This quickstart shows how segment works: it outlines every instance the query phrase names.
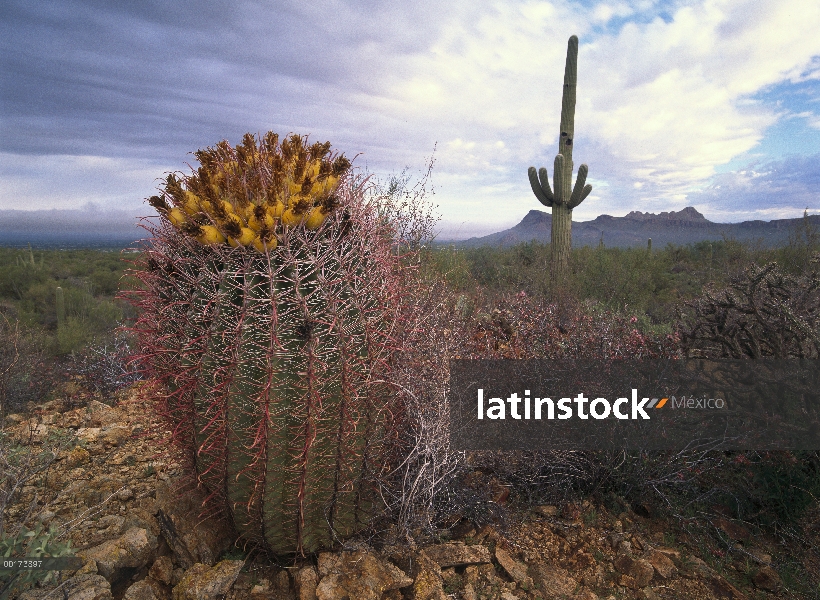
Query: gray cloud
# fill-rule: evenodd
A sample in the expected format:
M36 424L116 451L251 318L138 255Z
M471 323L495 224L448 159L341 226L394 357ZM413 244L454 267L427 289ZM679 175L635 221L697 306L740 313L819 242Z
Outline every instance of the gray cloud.
M279 2L274 5L247 2L117 3L71 0L58 3L6 3L0 11L0 51L3 56L0 96L3 106L1 151L15 153L38 154L99 154L174 159L193 149L225 137L238 138L244 131L301 127L325 132L339 127L356 132L350 98L357 94L377 94L395 55L422 52L441 23L432 17L432 3L406 3Z

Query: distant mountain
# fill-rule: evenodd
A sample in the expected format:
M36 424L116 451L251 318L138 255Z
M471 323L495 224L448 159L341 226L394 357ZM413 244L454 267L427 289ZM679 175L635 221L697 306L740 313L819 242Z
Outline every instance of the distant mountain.
M721 240L725 238L751 242L759 241L765 246L771 247L786 244L798 225L802 223L802 218L767 221L757 220L738 223L717 223L709 221L693 207L687 207L679 211L663 212L657 214L634 211L623 217L602 215L591 221L572 222L572 243L574 247L599 245L602 239L604 245L610 247L624 247L645 246L650 237L655 248L660 248L668 244L683 245L704 241ZM530 241L550 243L551 214L533 209L518 224L507 230L481 237L455 242L459 246L473 247L482 246L511 246ZM820 229L820 215L810 215L809 219L811 224Z
M602 239L605 246L612 247L645 246L648 238L652 238L654 248L660 248L669 243L681 245L707 240L735 239L742 241L761 241L764 246L775 246L787 243L796 226L802 222L802 218L767 221L756 220L739 223L717 223L709 221L692 206L679 210L657 214L634 211L623 217L602 215L591 221L573 222L572 241L574 247L598 245ZM52 210L40 211L0 210L0 246L24 247L29 244L35 247L87 248L92 247L126 247L147 236L139 226L135 212L110 210ZM453 243L461 247L492 246L512 246L523 242L536 241L547 244L550 240L551 214L532 209L517 225L505 231ZM808 216L811 223L820 229L820 215Z
M55 210L30 211L18 210L0 210L0 246L22 247L30 244L34 247L63 247L67 248L114 247L127 247L145 236L145 231L138 227L138 219L133 212L122 210Z

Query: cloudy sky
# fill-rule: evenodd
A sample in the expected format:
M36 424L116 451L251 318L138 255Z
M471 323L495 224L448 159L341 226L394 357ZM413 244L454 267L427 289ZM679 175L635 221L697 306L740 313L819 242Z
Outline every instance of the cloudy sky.
M235 144L245 132L307 133L356 158L354 164L382 178L402 172L418 177L433 157L432 183L445 237L461 237L503 229L519 221L531 208L542 208L529 189L527 166L551 168L557 148L564 60L569 35L580 36L574 163L588 163L593 192L575 211L575 220L589 220L600 214L623 215L632 210L659 212L693 206L715 221L787 218L820 211L820 5L812 0L554 1L303 0L182 2L81 0L42 2L6 0L0 6L0 210L95 206L149 213L144 201L165 171L186 170L192 151L225 139Z

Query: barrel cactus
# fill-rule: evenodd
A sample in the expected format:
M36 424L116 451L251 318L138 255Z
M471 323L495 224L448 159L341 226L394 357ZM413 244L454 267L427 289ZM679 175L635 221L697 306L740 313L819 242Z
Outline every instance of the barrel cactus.
M146 224L150 234L137 275L142 283L134 297L140 314L136 327L141 365L158 406L172 427L175 445L205 491L211 507L229 516L242 539L260 543L276 553L312 552L360 530L378 508L377 491L392 464L401 412L396 390L386 385L399 344L404 276L394 238L395 228L376 203L366 201L362 183L351 176L349 160L331 152L329 143L308 144L306 137L268 134L258 139L248 133L235 148L224 142L194 154L201 165L188 176L168 175L158 195L148 199L160 214L160 221Z

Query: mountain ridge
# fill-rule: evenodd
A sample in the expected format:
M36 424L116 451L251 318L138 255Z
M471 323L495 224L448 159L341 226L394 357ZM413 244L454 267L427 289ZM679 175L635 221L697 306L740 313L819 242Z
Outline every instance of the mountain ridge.
M59 209L35 210L1 209L0 214L0 246L23 247L29 244L35 247L68 247L73 248L96 247L126 247L145 237L146 233L139 225L138 211L119 209Z
M748 242L759 242L765 246L785 245L805 218L781 219L769 221L753 220L736 223L719 223L711 221L693 207L689 206L677 211L662 212L658 214L632 211L623 217L601 215L590 221L573 222L572 239L574 247L589 246L631 247L646 246L649 238L656 248L668 244L683 245L706 241L729 239ZM551 214L534 209L529 211L519 223L511 228L484 236L448 243L464 247L491 246L505 247L533 241L543 243L550 243ZM811 215L806 218L812 226L820 228L820 215Z

